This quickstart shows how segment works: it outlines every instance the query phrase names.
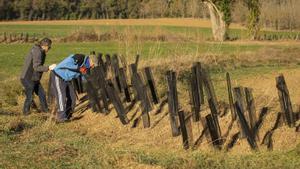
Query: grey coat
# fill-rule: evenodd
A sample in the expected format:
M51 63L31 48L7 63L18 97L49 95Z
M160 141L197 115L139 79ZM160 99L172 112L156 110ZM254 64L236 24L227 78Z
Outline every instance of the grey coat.
M41 79L43 72L47 72L49 69L49 67L48 66L44 66L46 55L45 53L40 46L36 45L34 45L27 56L26 56L20 79L23 79L35 81L39 81Z

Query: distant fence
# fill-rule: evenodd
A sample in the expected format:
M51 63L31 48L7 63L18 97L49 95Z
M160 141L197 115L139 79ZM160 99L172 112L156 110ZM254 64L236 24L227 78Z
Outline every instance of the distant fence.
M263 139L259 138L258 134L264 118L268 111L268 107L263 107L259 114L255 107L255 101L252 93L253 89L246 87L236 87L232 88L230 74L226 72L226 77L228 97L229 102L228 107L231 113L231 121L226 132L222 131L219 124L219 118L225 116L229 111L221 112L212 81L207 67L199 62L194 63L191 69L191 78L189 79L191 112L187 112L181 109L176 81L176 72L170 70L166 72L167 89L168 87L167 98L159 98L156 87L156 84L150 66L139 70L139 56L136 57L136 62L129 65L120 65L120 59L116 54L112 55L106 54L104 60L104 55L99 53L97 57L97 65L86 77L87 83L83 85L81 77L72 81L78 94L83 93L87 93L87 97L83 97L77 107L76 111L82 112L90 108L95 112L106 114L110 113L109 104L113 105L122 124L127 126L131 121L133 128L137 127L142 120L144 128L149 128L157 123L151 124L151 120L149 114L153 109L153 105L159 105L157 110L152 114L156 115L159 114L163 106L168 104L168 112L170 124L170 132L173 137L182 136L183 144L184 149L194 148L200 145L204 137L211 140L212 145L218 149L231 149L238 138L247 140L251 148L257 150L259 141L270 149L272 149L272 133L279 127L285 124L299 132L299 126L295 126L298 119L299 121L299 112L296 113L293 111L288 89L283 75L276 77L276 83L281 109L274 126L271 130L266 133ZM140 102L141 116L134 119L128 119L127 114L134 106L138 102ZM224 144L234 123L237 123L240 129L238 133L234 134L229 144L224 146ZM200 122L203 128L201 135L194 137L192 130L192 123ZM202 108L205 104L209 107L210 113L204 116L201 112ZM89 100L88 106L81 105L85 100ZM129 104L126 108L125 102ZM84 91L83 86L86 86Z
M123 39L126 36L122 33L116 32L114 31L110 32L106 32L102 34L98 34L95 32L81 31L83 32L75 32L71 34L64 37L56 37L55 40L62 42L89 42L117 40ZM4 32L0 34L0 43L32 43L37 41L41 38L45 36L50 36L45 33L36 34L22 33L10 33ZM280 32L280 33L273 32L271 33L261 33L257 40L266 41L272 41L289 40L300 41L300 32L290 33L284 33ZM161 34L157 35L150 36L146 35L135 35L134 37L142 40L149 41L161 41L176 40L174 41L183 40L193 40L193 37L171 36L169 38L168 34ZM230 36L230 40L246 39L248 38L241 37L241 35L236 34L232 33ZM206 40L211 40L211 38L203 38Z
M0 39L0 43L33 43L38 41L38 38L35 34L31 35L27 34L29 33L9 33L3 32Z

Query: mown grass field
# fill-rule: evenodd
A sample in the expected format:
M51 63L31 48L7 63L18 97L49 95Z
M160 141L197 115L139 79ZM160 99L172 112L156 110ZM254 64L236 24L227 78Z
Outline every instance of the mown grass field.
M210 20L192 19L160 19L138 20L133 19L129 20L92 20L70 21L57 21L25 22L20 21L12 22L0 22L0 33L14 34L27 33L31 36L35 36L39 38L46 36L53 38L57 38L66 36L73 32L75 32L79 30L84 31L95 31L101 33L109 32L132 33L138 33L138 32L146 34L165 34L179 36L191 37L195 38L199 40L212 40L210 25ZM232 39L247 39L247 32L243 26L236 24L231 24L229 32L229 37ZM261 30L261 36L267 35L268 36L277 35L289 39L291 35L293 37L299 35L299 31L283 31Z
M78 119L66 124L55 124L49 120L49 115L38 113L34 110L32 115L25 117L21 116L22 103L25 98L18 78L25 56L33 44L13 43L9 44L1 43L0 49L0 168L173 168L270 168L300 168L300 139L299 134L285 126L276 131L274 137L274 151L267 151L265 145L259 145L260 150L256 152L250 150L245 140L239 140L236 146L229 152L215 150L209 142L205 143L195 150L183 151L180 137L172 138L168 118L161 115L151 117L153 122L162 119L154 129L143 129L141 124L138 128L133 129L129 126L122 126L117 118L114 110L107 116L93 113L89 110L83 114L74 114ZM47 64L57 63L70 54L75 53L81 53L88 54L92 51L107 53L117 53L123 55L129 63L133 62L137 53L141 54L140 67L151 66L158 85L159 94L164 95L166 90L165 72L170 69L175 70L178 74L178 86L182 107L188 107L188 79L190 75L190 68L193 62L200 61L208 65L219 100L227 102L225 72L230 72L233 82L233 86L248 86L253 88L256 101L257 110L269 105L271 109L262 128L261 138L272 127L276 118L276 113L279 109L275 84L275 77L281 73L285 74L295 111L300 103L300 90L298 86L300 82L300 46L298 41L276 42L255 42L243 41L219 43L208 41L211 37L208 21L192 24L194 21L186 20L179 24L178 20L166 19L155 23L131 21L121 23L114 21L105 22L101 21L69 22L58 22L30 23L26 22L0 23L0 34L4 32L13 33L27 32L31 34L35 34L39 37L47 36L55 38L60 38L80 29L107 32L111 31L144 34L172 34L184 36L199 36L200 41L145 41L141 39L124 39L101 42L68 42L64 43L55 41L47 57ZM246 36L244 30L236 24L231 31L231 36ZM48 75L46 72L42 81L46 89ZM269 31L276 34L288 34L288 32L279 32ZM194 132L198 133L201 129L197 128ZM164 107L164 113L168 112ZM227 117L220 121L226 121Z
M92 51L96 51L97 53L110 54L116 53L125 56L129 61L133 61L136 54L140 54L142 60L153 62L156 60L163 60L176 57L181 59L195 57L201 58L202 57L217 56L215 61L222 59L229 60L237 57L241 60L247 60L247 54L252 55L259 54L268 51L274 52L272 53L265 53L272 55L275 51L290 58L289 51L294 56L300 49L299 45L296 43L280 44L257 44L249 43L251 44L218 43L202 42L198 43L194 42L136 42L132 41L130 42L124 41L118 42L113 41L109 42L88 42L78 43L74 42L68 43L54 43L51 50L48 54L46 62L47 64L56 63L71 54L78 53L88 54ZM32 46L32 44L0 44L0 66L1 68L0 73L7 73L10 75L15 76L19 74L25 57ZM276 56L267 56L266 67L274 60L278 59ZM1 79L7 78L11 76L2 76ZM295 57L290 59L298 60ZM281 64L279 60L277 64ZM259 59L264 61L264 58ZM284 59L283 57L279 59Z
M73 53L81 53L88 54L92 51L102 52L103 54L110 53L108 54L118 53L123 55L128 54L127 58L132 59L139 53L142 59L145 60L153 59L154 60L168 58L179 55L186 55L186 56L199 54L200 55L208 53L217 54L224 54L228 55L242 52L254 52L264 47L265 46L259 45L235 45L225 44L195 43L184 43L152 42L143 42L141 43L133 42L130 44L126 44L126 42L112 42L92 43L86 42L88 43L54 43L52 49L49 53L47 59L47 63L55 63L60 61L64 58ZM33 44L0 44L0 50L3 51L0 55L1 68L1 72L9 73L12 75L17 75L20 71L25 57Z

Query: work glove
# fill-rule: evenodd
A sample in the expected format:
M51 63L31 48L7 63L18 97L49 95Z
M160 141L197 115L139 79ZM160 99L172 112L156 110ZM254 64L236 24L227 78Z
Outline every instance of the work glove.
M87 68L83 66L84 67L80 67L79 72L80 70L81 74L85 75L87 72Z
M53 64L49 66L49 70L54 70L56 66L56 64Z

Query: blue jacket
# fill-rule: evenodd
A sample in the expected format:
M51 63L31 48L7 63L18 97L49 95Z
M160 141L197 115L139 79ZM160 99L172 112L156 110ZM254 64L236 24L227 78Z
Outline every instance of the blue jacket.
M54 72L64 80L66 81L70 81L75 78L77 78L82 74L79 72L79 68L83 65L77 65L77 64L74 59L72 54L65 59L55 67Z

